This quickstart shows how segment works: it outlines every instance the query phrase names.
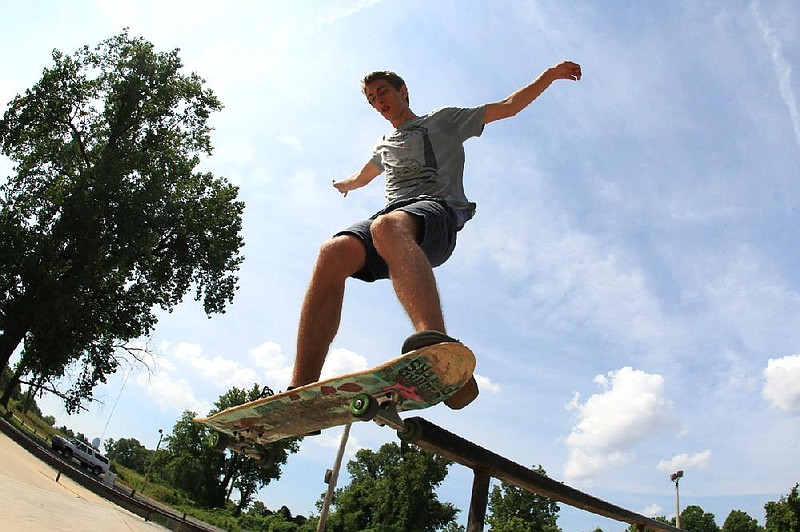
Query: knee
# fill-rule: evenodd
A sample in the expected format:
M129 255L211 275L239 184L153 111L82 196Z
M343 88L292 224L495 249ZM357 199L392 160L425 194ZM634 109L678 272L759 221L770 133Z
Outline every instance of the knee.
M420 229L418 220L413 215L400 211L396 211L389 214L378 217L372 224L370 228L372 238L376 250L381 254L392 246L397 244L405 240L412 240L416 242L418 233Z
M323 273L345 278L360 270L363 266L366 259L366 252L363 243L357 238L351 235L339 235L324 242L320 248L315 271L319 274Z

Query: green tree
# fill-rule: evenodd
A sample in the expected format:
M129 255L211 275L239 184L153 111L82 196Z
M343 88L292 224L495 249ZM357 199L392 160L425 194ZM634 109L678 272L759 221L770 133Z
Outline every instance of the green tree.
M160 54L146 39L129 37L127 30L92 49L85 45L70 57L54 49L53 62L34 86L12 100L0 123L0 150L14 162L14 173L0 187L0 365L4 367L17 347L23 345L21 360L0 401L5 405L23 374L41 377L62 376L71 364L76 378L64 401L69 412L77 411L82 400L91 399L91 389L118 368L121 345L150 333L156 323L155 308L170 310L192 289L208 315L223 312L235 292L240 263L242 202L237 201L238 190L222 178L195 170L202 156L211 155L209 115L222 105L197 74L183 74L177 50Z
M238 518L238 522L243 530L267 530L271 532L309 532L316 531L317 527L305 517L301 516L297 516L293 517L287 506L282 506L278 511L274 512L270 511L261 501L255 501L247 512L243 514Z
M452 504L439 502L435 489L445 480L450 462L429 452L410 445L399 446L395 443L387 443L376 452L366 449L358 450L356 458L346 465L352 479L349 485L336 491L333 502L335 510L328 519L327 530L338 532L368 531L373 532L415 532L439 530L453 522L458 511Z
M756 520L748 515L746 512L739 510L732 510L727 517L721 529L721 532L760 532L764 531L764 528L760 526Z
M490 493L488 503L489 513L487 520L494 532L560 532L557 522L559 508L558 504L550 499L546 498L505 482L501 482L501 486L494 486ZM546 472L540 465L533 470L546 477Z
M154 452L147 450L136 438L122 438L118 440L109 439L105 442L104 447L108 458L117 462L123 466L141 473L145 473L147 466L154 457Z
M284 440L271 445L276 460L267 468L254 459L233 452L219 453L212 450L213 431L207 427L192 421L195 416L194 412L185 412L176 424L171 435L165 437L166 461L164 465L165 475L174 486L190 494L199 505L209 508L223 508L235 488L241 497L233 512L237 516L250 504L256 492L273 480L280 479L281 469L290 454L298 451L297 439ZM243 390L235 387L227 392L216 402L211 414L258 398L261 389L255 384L250 390Z
M772 501L765 504L766 515L765 532L800 532L800 494L798 491L800 484L796 484L787 496L783 496L778 502Z
M701 507L694 505L689 505L681 513L680 521L682 529L691 532L719 532L719 528L714 519L714 514L703 511Z
M657 516L652 518L653 520L664 523L674 526L675 522L674 518L670 519L667 519L666 516ZM637 525L631 524L626 530L625 532L638 532L638 528Z
M209 429L192 421L196 414L186 410L174 426L171 435L165 436L163 446L167 455L163 468L162 476L175 487L184 491L201 507L212 508L221 508L225 506L227 487L221 483L220 478L225 467L226 458L223 454L214 452L209 443Z

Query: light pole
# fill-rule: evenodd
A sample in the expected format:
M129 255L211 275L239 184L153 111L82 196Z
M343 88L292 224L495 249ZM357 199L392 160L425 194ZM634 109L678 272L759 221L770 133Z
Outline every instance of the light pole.
M157 452L158 452L163 435L163 429L158 429L159 437L155 451L146 470L143 482L140 491L142 495L144 495L144 491L148 480L148 477L154 461L155 461Z
M675 483L676 493L676 514L675 512L676 520L676 528L680 528L680 513L679 490L679 482L680 478L682 478L684 473L683 470L680 470L670 475L670 479Z

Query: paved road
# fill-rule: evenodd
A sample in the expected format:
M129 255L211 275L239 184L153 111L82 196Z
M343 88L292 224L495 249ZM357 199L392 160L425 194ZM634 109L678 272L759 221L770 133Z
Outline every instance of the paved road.
M165 528L149 522L95 494L63 475L56 483L58 472L19 446L7 436L0 432L0 520L5 530L58 532L63 531L89 531L164 532Z

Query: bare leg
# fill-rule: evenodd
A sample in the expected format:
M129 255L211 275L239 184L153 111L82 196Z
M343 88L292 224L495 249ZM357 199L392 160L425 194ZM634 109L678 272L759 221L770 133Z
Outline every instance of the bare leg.
M390 276L397 296L407 313L417 331L432 330L446 334L441 304L432 268L426 256L417 243L422 224L420 220L413 215L399 210L378 218L371 228L374 245L389 267ZM479 393L478 387L473 375L467 383L444 403L453 409L461 409L473 401Z
M295 387L317 381L330 345L338 332L341 316L346 279L362 267L367 256L362 242L354 236L342 235L327 241L321 248L303 304L298 328L296 356L291 385Z
M422 228L422 222L414 215L401 211L394 211L376 219L371 228L375 248L387 264L395 292L416 330L433 330L446 333L440 300L432 267L424 253L417 243L418 236Z

